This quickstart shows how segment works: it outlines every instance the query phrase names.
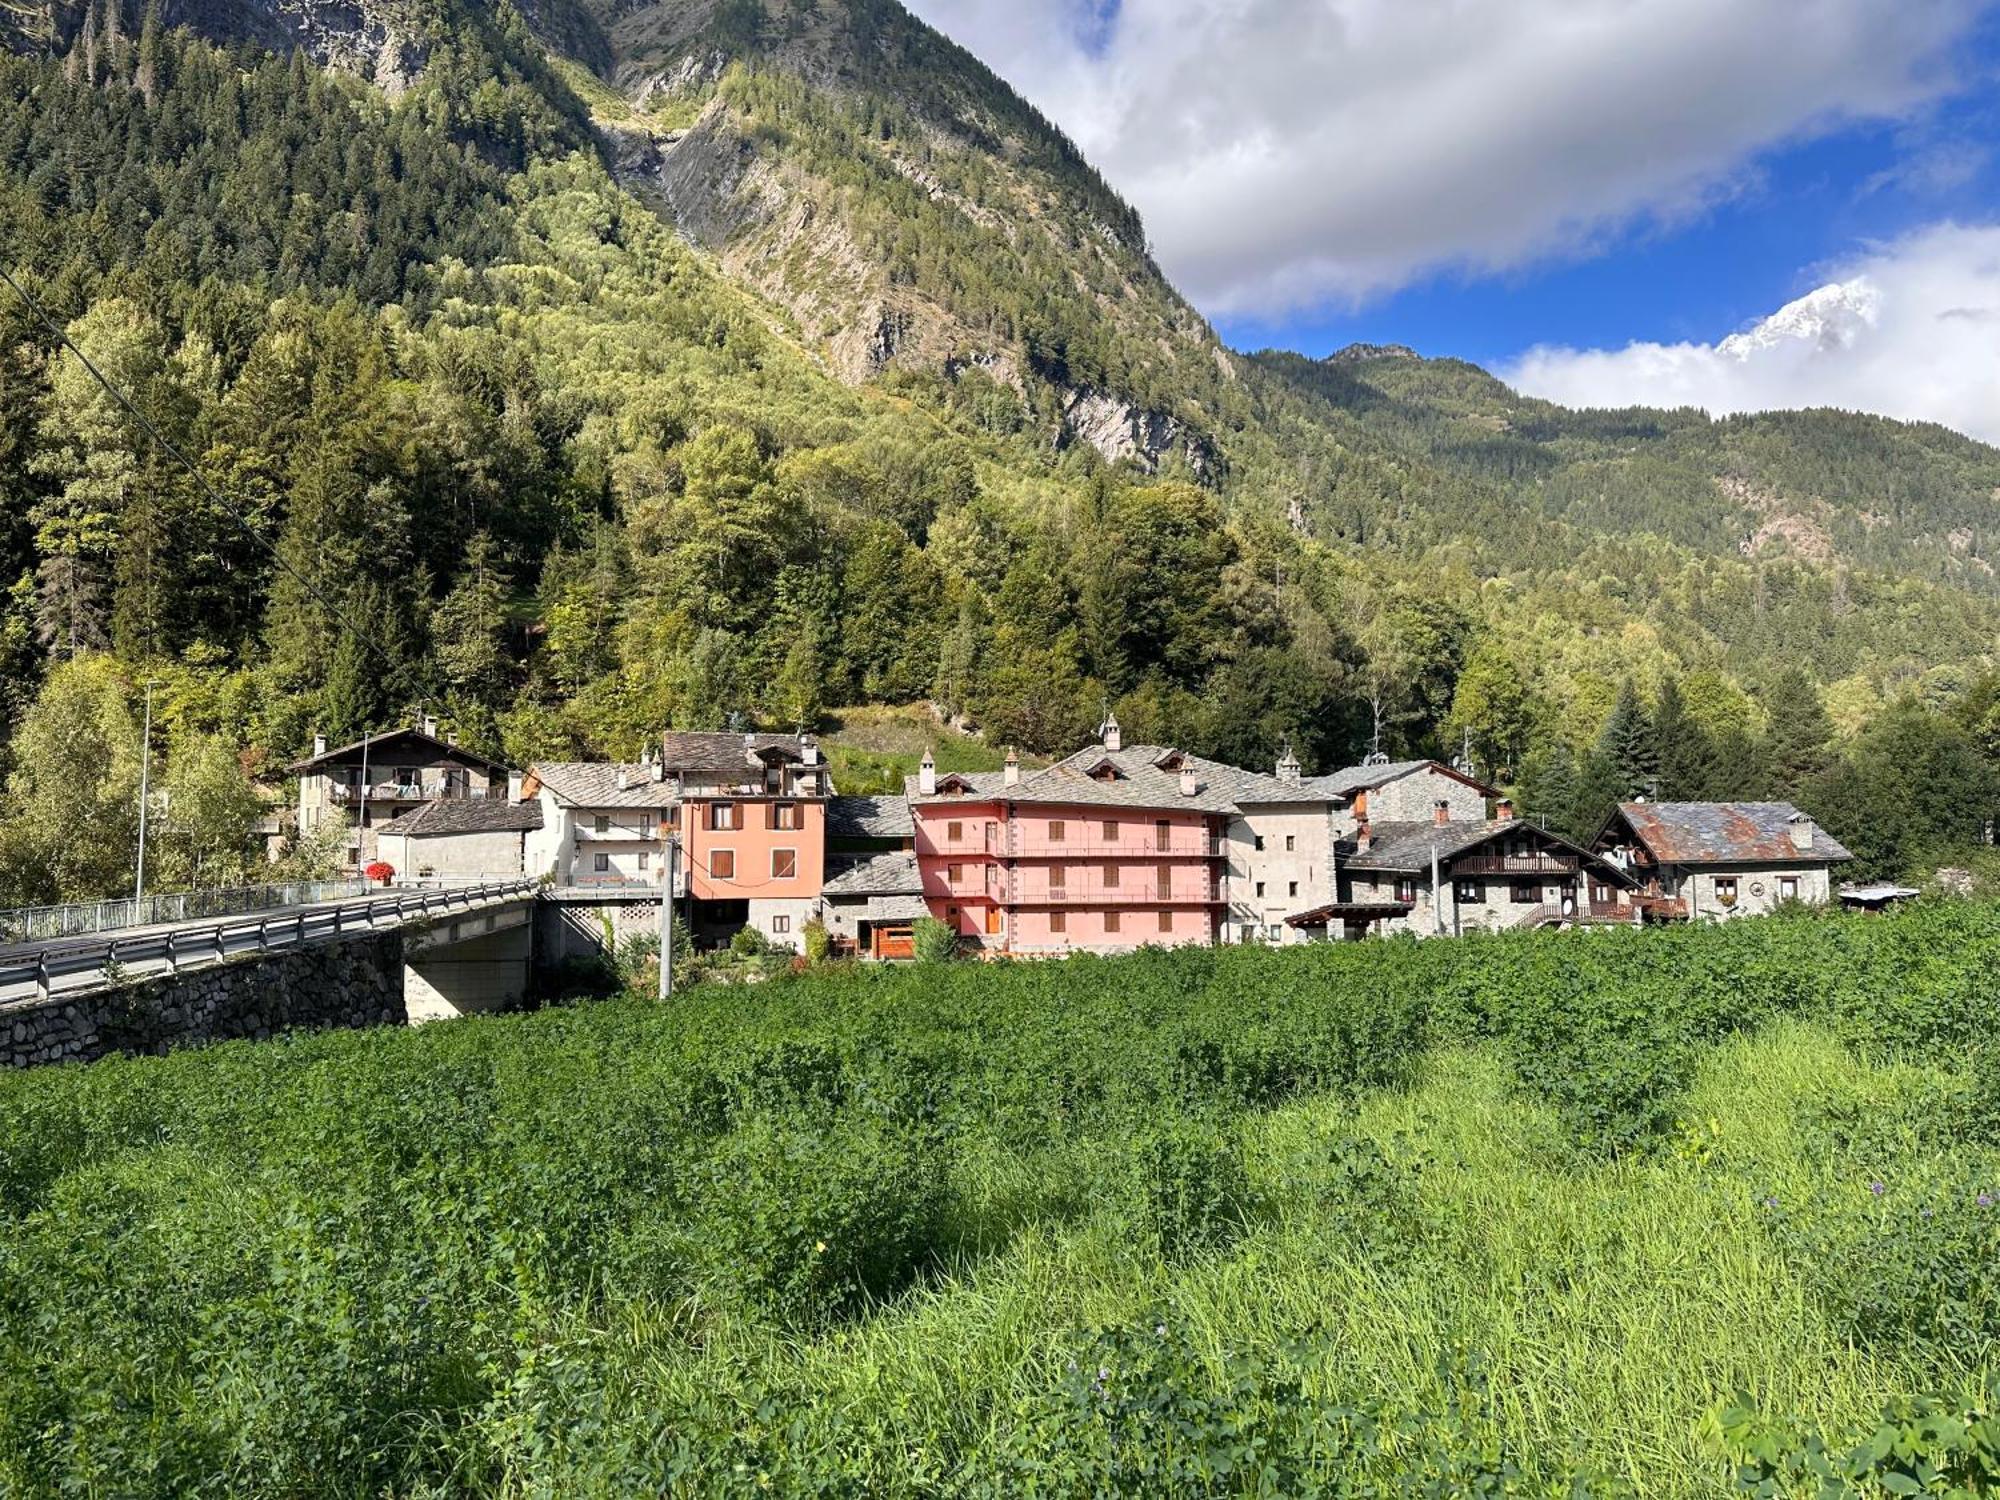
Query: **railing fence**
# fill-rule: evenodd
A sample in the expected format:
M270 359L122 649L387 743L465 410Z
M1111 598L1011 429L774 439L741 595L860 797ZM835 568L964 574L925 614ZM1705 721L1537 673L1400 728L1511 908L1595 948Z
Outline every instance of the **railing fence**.
M184 923L189 921L347 899L367 893L370 887L365 880L349 879L211 889L96 902L0 910L0 945L92 935L126 929Z

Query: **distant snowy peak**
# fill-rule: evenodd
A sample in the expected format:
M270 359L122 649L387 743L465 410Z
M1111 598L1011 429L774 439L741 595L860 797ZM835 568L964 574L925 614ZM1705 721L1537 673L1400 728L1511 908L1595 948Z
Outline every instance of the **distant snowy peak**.
M1716 347L1716 353L1739 362L1779 348L1807 345L1829 354L1851 348L1859 336L1876 325L1883 300L1879 288L1865 276L1848 281L1829 283L1788 304L1746 331L1725 338Z

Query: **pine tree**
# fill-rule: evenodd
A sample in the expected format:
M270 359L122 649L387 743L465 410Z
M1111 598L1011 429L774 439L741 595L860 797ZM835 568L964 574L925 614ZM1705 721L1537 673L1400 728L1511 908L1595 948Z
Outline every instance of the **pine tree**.
M1717 768L1715 747L1704 727L1690 714L1683 699L1678 679L1669 676L1664 683L1651 720L1658 767L1656 796L1663 801L1703 801L1716 795Z
M147 0L143 18L138 50L134 83L146 105L150 108L157 106L161 85L161 26L158 0Z
M1763 747L1768 793L1776 799L1795 799L1804 787L1829 767L1834 729L1818 693L1801 668L1794 666L1783 670L1771 685L1764 702L1769 725Z
M1594 752L1609 772L1619 798L1655 796L1660 772L1660 761L1653 726L1633 680L1628 677L1621 684L1618 697L1600 735Z

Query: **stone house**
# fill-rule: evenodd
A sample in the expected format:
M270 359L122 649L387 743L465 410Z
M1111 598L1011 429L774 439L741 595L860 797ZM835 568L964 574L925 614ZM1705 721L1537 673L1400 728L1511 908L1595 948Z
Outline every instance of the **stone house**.
M1635 883L1633 903L1641 914L1657 919L1724 919L1767 913L1790 900L1825 906L1833 899L1832 869L1853 856L1807 814L1786 802L1675 803L1639 801L1619 804L1592 847Z
M540 801L483 800L479 801L446 801L427 804L383 826L377 835L381 856L405 878L519 876L529 871L527 841L542 828L544 814Z
M348 745L330 748L324 736L315 736L313 755L284 768L297 782L296 826L301 837L309 836L328 819L340 819L348 828L342 862L354 870L378 859L377 830L433 802L509 800L510 774L506 766L439 736L437 719L428 716L417 726L369 736Z

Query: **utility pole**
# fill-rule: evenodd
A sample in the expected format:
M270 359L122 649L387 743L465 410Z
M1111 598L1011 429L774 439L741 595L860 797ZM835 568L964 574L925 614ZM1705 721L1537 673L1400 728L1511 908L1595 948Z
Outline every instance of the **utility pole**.
M358 796L356 861L357 870L363 870L368 862L365 840L367 824L369 789L369 758L370 732L364 727L360 784Z
M667 834L665 887L663 891L660 938L660 964L659 997L662 1001L670 1000L672 994L673 928L673 912L680 845L678 831Z
M146 685L145 710L141 752L141 785L139 795L139 830L137 864L135 883L135 907L143 900L145 885L145 858L148 830L150 753L150 729L154 681L149 679Z

